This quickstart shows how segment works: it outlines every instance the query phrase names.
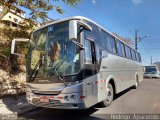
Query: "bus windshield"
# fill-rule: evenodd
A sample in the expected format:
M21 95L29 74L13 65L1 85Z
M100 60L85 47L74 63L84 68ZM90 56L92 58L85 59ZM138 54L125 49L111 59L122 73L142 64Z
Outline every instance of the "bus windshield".
M145 72L157 72L156 67L146 67L145 70Z
M80 69L80 57L79 52L80 50L78 46L76 45L71 41L69 41L69 23L67 22L62 22L64 23L59 23L51 25L47 27L40 29L37 31L33 33L31 40L34 43L32 44L31 45L29 51L28 73L30 77L30 78L43 77L61 76L72 75L77 73Z

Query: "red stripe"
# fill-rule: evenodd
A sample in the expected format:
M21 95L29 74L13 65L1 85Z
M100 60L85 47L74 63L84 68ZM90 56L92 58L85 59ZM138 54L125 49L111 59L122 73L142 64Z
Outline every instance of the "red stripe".
M64 98L59 96L58 99L62 99Z
M54 96L50 96L50 98L54 98Z
M40 98L44 99L49 97L45 96L41 96Z
M80 96L80 99L82 99L86 98L86 96Z

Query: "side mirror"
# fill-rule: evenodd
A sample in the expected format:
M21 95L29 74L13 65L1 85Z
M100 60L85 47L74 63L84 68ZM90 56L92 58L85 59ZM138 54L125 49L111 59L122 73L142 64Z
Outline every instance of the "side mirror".
M77 39L77 21L76 20L72 20L70 21L69 22L69 40L73 40Z
M16 47L16 43L29 43L29 39L23 38L16 38L18 39L13 39L11 45L11 54L17 55L20 56L26 56L24 54L16 53L15 52Z
M82 22L84 21L74 20L70 20L69 23L69 40L76 40L77 39L78 25L78 24L83 27L83 28L87 30L92 31L92 27L88 25L89 24Z

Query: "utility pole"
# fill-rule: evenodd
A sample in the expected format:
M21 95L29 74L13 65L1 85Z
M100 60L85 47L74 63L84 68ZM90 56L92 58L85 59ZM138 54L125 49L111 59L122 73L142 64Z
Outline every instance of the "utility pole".
M137 32L138 34L138 29L135 29L135 50L137 50L138 37Z
M152 64L152 55L151 57L151 66Z
M135 50L139 49L138 48L138 42L145 38L149 36L150 35L146 35L142 38L138 37L138 35L139 29L135 29Z

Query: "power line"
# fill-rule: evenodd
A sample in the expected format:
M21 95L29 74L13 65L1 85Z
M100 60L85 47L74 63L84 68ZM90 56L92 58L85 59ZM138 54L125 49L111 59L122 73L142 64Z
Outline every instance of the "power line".
M105 27L106 29L107 27L99 21L94 18L96 17L94 17L88 13L84 10L77 6L75 6L77 9L84 13L88 16L92 18L95 22L99 23Z

